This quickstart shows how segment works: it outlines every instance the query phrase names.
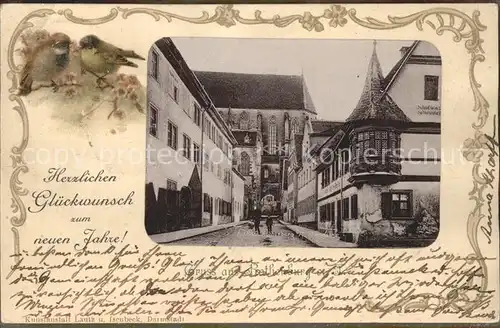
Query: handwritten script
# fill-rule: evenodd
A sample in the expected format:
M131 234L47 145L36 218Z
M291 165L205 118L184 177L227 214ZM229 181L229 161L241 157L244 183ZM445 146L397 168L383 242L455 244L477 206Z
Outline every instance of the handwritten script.
M422 316L448 316L452 317L494 319L497 313L492 309L495 291L486 289L482 284L484 277L478 260L490 261L490 258L464 257L435 248L426 248L412 254L403 251L394 256L394 252L376 252L366 257L347 252L338 257L302 257L286 254L277 258L263 255L259 258L247 257L240 252L233 256L229 251L220 250L215 256L199 256L201 252L185 253L167 245L155 245L146 250L140 250L135 244L127 242L127 231L120 234L86 228L78 240L67 238L37 238L29 248L13 255L10 270L4 272L11 294L8 301L14 312L18 312L29 322L179 322L199 317L214 322L222 315L237 315L240 321L244 317L258 319L268 315L292 316L299 313L310 317L355 316L369 312L383 318L394 313L418 313Z
M487 162L488 166L482 174L481 173L482 177L485 182L485 186L491 189L486 195L487 205L487 218L486 223L483 223L480 228L483 234L487 239L489 245L492 242L491 237L493 229L493 223L492 202L494 198L495 193L498 194L498 190L493 184L495 177L497 162L499 155L499 143L496 139L496 115L493 118L493 135L491 136L486 134L484 135L487 141L486 146L489 152Z

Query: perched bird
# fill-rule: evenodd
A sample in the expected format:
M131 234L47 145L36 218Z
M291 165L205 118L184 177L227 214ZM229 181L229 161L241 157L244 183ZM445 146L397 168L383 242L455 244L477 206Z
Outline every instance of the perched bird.
M87 35L81 39L79 43L81 50L81 65L83 70L91 72L98 77L98 80L102 80L106 75L116 73L121 66L139 67L137 65L126 58L130 58L146 60L131 50L124 50L104 41L93 35Z
M66 34L60 33L53 34L45 41L36 46L28 56L26 63L21 73L19 91L18 95L23 96L28 95L32 90L33 81L42 82L52 82L53 87L58 88L54 80L54 79L67 68L70 60L70 46L71 40Z

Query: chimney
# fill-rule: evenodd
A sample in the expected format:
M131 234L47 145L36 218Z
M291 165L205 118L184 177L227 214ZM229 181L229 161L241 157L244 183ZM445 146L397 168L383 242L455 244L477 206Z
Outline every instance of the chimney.
M410 47L407 47L405 46L400 49L401 57L404 57L407 52L408 51Z

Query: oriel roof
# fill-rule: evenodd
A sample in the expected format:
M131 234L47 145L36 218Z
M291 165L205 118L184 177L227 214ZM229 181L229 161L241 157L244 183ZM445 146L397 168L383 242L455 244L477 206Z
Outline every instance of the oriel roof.
M408 122L411 121L402 110L398 106L387 93L384 92L385 86L385 82L378 57L375 44L374 45L372 56L369 63L364 87L357 105L346 121L347 122L366 120L384 120Z

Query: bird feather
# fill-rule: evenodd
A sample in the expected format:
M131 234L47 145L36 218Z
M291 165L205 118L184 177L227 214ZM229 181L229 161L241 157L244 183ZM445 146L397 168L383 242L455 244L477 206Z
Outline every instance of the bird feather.
M128 60L123 56L119 55L115 53L109 53L103 52L105 53L101 53L101 55L107 63L115 65L125 66L136 67L137 69L138 65Z
M22 70L21 75L19 89L18 95L26 95L30 93L32 88L33 80L31 72L32 71L33 61L31 57L30 59L28 59Z
M102 40L101 40L98 48L104 52L113 53L114 53L118 56L122 56L127 58L133 58L142 60L146 59L136 53L132 50L126 50L122 49Z

